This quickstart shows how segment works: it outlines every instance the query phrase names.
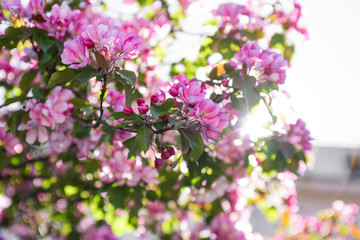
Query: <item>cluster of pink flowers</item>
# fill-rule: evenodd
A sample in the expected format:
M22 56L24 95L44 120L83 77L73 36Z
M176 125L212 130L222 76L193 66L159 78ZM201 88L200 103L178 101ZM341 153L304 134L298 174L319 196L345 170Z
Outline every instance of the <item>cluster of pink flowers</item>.
M82 68L91 63L92 61L90 57L92 52L97 60L97 64L104 68L102 61L98 59L97 54L100 54L106 61L123 59L128 60L135 58L139 53L141 47L139 39L133 35L125 35L116 29L111 29L106 25L101 24L96 27L92 25L88 26L87 30L81 33L80 38L66 41L64 45L64 50L61 56L63 63L69 65L69 67L75 69Z
M210 225L210 229L212 232L210 239L218 239L231 240L235 239L240 240L246 240L245 234L235 228L235 223L231 220L229 215L224 213L221 213L213 219Z
M125 105L125 95L121 94L121 92L110 89L109 89L108 93L105 99L104 106L105 107L104 111L104 115L107 117L112 113L106 108L110 106L113 108L114 112L120 112L124 111Z
M219 24L219 30L226 34L235 33L239 30L246 29L256 29L261 28L264 24L262 18L251 8L250 4L245 5L241 5L233 3L224 3L220 4L217 10L213 11L213 15L218 18Z
M148 184L157 184L158 182L157 178L159 174L157 170L150 166L144 166L142 163L140 158L138 157L132 162L126 158L123 152L117 151L112 152L112 158L106 161L101 161L101 169L99 172L99 177L101 181L109 183L114 182L121 186L125 184L132 187L138 185L141 180Z
M231 163L238 162L244 159L247 149L248 151L251 147L251 143L249 137L250 136L240 136L239 132L237 131L233 131L229 133L228 133L226 138L223 138L215 144L215 153L216 157L229 164ZM241 139L241 144L235 144L235 141Z
M86 240L117 240L118 238L114 235L110 226L105 224L98 227L98 226L93 225L86 229L85 233L82 237L81 239Z
M18 128L19 131L28 130L26 136L26 142L30 144L34 144L37 139L41 143L48 141L49 137L48 129L47 131L46 127L54 130L56 126L60 124L65 123L66 119L70 116L73 106L69 101L72 97L72 92L59 86L56 86L45 103L38 103L34 100L28 101L26 108L29 112L30 120L25 124L20 124Z
M356 214L359 212L359 207L355 204L352 203L346 204L342 201L338 200L332 203L332 208L320 211L316 216L318 217L295 214L290 214L283 222L284 227L291 228L291 231L280 232L280 234L271 240L280 240L292 238L297 239L307 239L312 236L316 236L322 239L355 239L359 238L359 230L355 223Z
M21 153L23 151L23 147L18 138L14 137L11 132L6 132L6 128L2 126L0 128L0 146L4 146L5 150L8 155L12 155Z
M213 102L211 99L205 98L206 94L203 85L198 82L194 80L190 81L188 79L185 75L178 75L173 78L173 84L169 90L169 94L176 97L184 102L183 111L184 109L189 116L193 116L203 126L200 130L202 134L205 139L219 139L221 131L226 128L228 124L228 118L226 114L224 109L219 106L219 104Z
M234 56L242 65L242 66L246 65L249 73L252 68L260 73L259 81L264 81L277 82L278 84L282 84L285 82L286 74L286 69L288 64L281 54L275 52L269 49L261 51L259 45L254 41L248 42L243 45L239 52L234 54Z
M312 147L311 143L310 142L312 139L310 132L306 127L306 125L304 121L300 119L299 118L295 124L290 124L289 130L286 137L286 140L293 144L297 147L301 149L302 151L307 152L311 151Z
M293 29L305 36L307 40L308 38L308 33L307 29L303 26L300 25L299 22L302 16L302 8L300 4L296 1L294 1L294 8L290 13L286 13L281 9L275 9L274 13L277 17L277 21L282 24L283 24L284 28L289 29Z

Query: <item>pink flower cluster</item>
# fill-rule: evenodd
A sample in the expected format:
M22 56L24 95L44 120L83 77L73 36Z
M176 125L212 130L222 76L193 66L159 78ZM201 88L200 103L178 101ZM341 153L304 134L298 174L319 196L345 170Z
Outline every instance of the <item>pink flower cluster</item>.
M283 57L282 55L273 51L268 49L261 51L259 45L254 41L248 42L243 45L239 52L234 54L234 57L241 63L246 65L249 72L254 66L254 70L260 72L259 80L264 81L277 82L278 84L282 84L285 82L286 74L286 69L288 65L287 61Z
M72 92L57 85L53 90L48 98L45 103L38 103L34 100L29 101L26 107L29 112L30 119L25 125L24 123L19 125L18 130L21 131L28 130L26 136L26 142L30 144L34 144L37 139L41 143L48 141L49 137L48 129L47 131L46 127L47 127L53 130L59 124L65 123L66 119L70 116L73 106L69 101L72 97Z
M125 35L116 29L110 29L105 25L101 24L96 27L92 25L89 26L86 31L82 32L79 39L67 40L64 45L64 50L61 56L64 64L71 65L68 67L76 69L82 68L91 63L90 53L93 52L96 58L99 53L106 61L123 59L128 60L135 58L139 53L141 48L140 41L135 35ZM97 63L102 66L102 61Z
M82 237L81 239L86 240L117 240L118 238L114 235L110 226L105 224L98 227L94 225L93 225L86 229L85 233Z
M235 223L231 220L229 215L224 213L221 213L213 219L210 225L210 229L212 233L210 239L215 239L232 240L236 239L237 240L246 240L244 233L243 233L235 228Z
M202 126L200 130L202 134L205 139L219 139L221 131L226 128L228 124L228 118L226 114L224 109L210 99L205 98L206 93L204 90L203 85L198 82L193 80L189 81L185 75L181 75L173 77L173 84L169 90L170 95L176 97L184 102L183 110L186 111L186 114L195 118Z
M359 236L359 230L355 223L359 208L357 205L352 203L346 204L342 201L339 200L332 203L332 209L328 209L318 212L317 217L295 214L291 214L285 222L283 220L285 227L291 227L294 231L286 231L271 240L296 239L307 239L312 236L316 236L320 239L357 239Z
M294 9L289 13L285 13L284 11L276 9L274 13L277 17L277 21L285 26L285 28L289 29L293 29L305 36L307 40L308 38L308 33L307 29L299 24L299 22L302 16L302 8L300 4L298 2L294 1Z
M301 151L307 152L311 151L312 147L311 143L310 142L312 139L310 132L306 127L306 125L304 121L300 119L298 119L296 123L291 125L286 137L286 140L293 144L297 147L301 149L303 150Z
M19 139L13 136L12 133L6 131L5 127L0 127L0 146L4 145L5 150L8 155L12 155L21 153L23 151L23 147L20 142Z
M157 184L158 182L157 178L159 174L157 170L150 166L143 166L140 158L138 157L132 162L125 157L124 153L118 151L112 152L112 157L110 160L101 162L101 169L99 173L99 177L101 181L109 183L114 182L121 186L125 184L132 187L138 185L141 180L148 184Z
M224 3L220 4L217 10L213 11L213 15L218 18L219 24L219 30L226 34L230 34L238 32L238 30L247 29L252 29L261 28L264 24L262 18L250 7L252 7L250 3L246 5L241 5L233 3Z

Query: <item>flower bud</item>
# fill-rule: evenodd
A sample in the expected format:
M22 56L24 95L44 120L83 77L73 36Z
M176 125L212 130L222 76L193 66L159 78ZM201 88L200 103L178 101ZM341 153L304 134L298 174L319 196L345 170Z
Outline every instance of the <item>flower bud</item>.
M149 106L147 104L143 103L138 107L138 111L142 114L147 114L145 113L149 110Z
M164 165L164 163L162 159L156 158L155 161L155 166L157 169L161 169Z
M167 153L168 151L171 155L175 155L175 151L173 147L169 147L167 150Z
M159 99L157 95L156 96L155 94L151 96L150 100L155 103L157 103Z
M228 98L229 100L229 94L228 93L224 93L223 96L223 98L227 100Z
M163 123L167 123L170 117L168 116L170 115L164 115L159 118L161 118Z
M226 79L224 79L222 80L222 84L224 87L228 87L228 82L230 82Z
M133 109L131 107L127 106L125 106L123 111L124 113L124 114L128 115L132 115L133 113Z
M159 146L158 148L161 153L166 149L162 146Z
M142 98L138 98L136 101L139 106L144 103L145 103L144 99Z
M170 158L171 156L171 155L168 151L164 151L161 155L161 159L165 160Z
M169 90L169 94L174 97L177 97L178 95L178 89L177 89L173 87L172 86Z

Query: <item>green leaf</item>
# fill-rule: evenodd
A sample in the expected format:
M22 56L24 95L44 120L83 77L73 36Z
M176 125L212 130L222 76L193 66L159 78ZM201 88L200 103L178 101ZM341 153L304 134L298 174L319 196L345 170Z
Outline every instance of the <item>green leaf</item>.
M84 68L83 71L80 72L76 74L75 78L79 80L85 85L89 84L88 83L88 80L94 77L98 74L96 70L88 66Z
M86 127L82 126L79 122L75 122L74 125L74 136L79 139L83 139L89 136L90 131L91 129L90 127Z
M146 198L150 200L150 201L154 201L158 198L155 191L150 190L146 192Z
M79 98L73 98L70 100L70 104L71 103L75 106L80 108L83 107L88 107L89 105L89 104L86 100Z
M290 158L294 156L295 152L295 148L291 143L287 142L279 142L279 146L278 144L280 150L285 158Z
M37 74L38 70L32 70L30 71L25 73L22 78L19 84L19 87L22 89L28 89L32 87L32 83Z
M124 202L127 198L129 193L129 189L126 185L122 185L124 186L112 188L108 191L109 201L116 209L125 207Z
M115 112L111 114L111 116L110 114L108 118L113 118L117 120L119 119L123 119L128 120L134 119L136 118L132 115L127 115L123 112Z
M275 33L272 37L270 41L270 46L271 48L276 46L278 44L284 45L286 40L284 35L283 34Z
M14 112L11 116L8 122L8 125L11 133L15 136L17 136L17 129L21 122L25 113L25 111L21 110L20 111Z
M143 126L138 130L137 134L136 139L138 145L144 152L145 153L147 152L152 141L153 133L152 129L149 128L145 126Z
M10 98L6 99L6 100L2 106L7 106L7 105L20 101L18 102L22 102L26 100L26 94L22 94L22 95L12 98Z
M35 42L36 41L40 48L43 52L47 52L52 46L54 43L54 39L47 36L41 35L35 35L34 38Z
M127 106L131 106L134 89L130 86L132 85L125 84L125 89L126 101L125 105Z
M105 134L103 134L97 143L95 147L95 149L99 147L100 147L100 144L101 146L109 135Z
M131 85L131 87L134 87L136 83L136 76L134 72L126 70L119 70L118 75L119 73L120 78L126 80L127 83Z
M153 104L150 108L150 110L154 119L156 119L160 116L165 115L169 115L169 112L168 112L172 107L174 104L174 100L171 98L168 99L160 105L158 106Z
M199 147L193 148L192 147L191 152L189 157L191 161L197 161L203 153L204 151L204 144L203 139L199 131L195 131L194 137L195 137L194 139L198 146Z
M28 28L24 27L17 28L11 27L7 27L5 31L5 35L8 39L19 40L23 40L28 39L31 35L31 34Z
M241 70L237 70L233 72L230 75L230 76L233 80L232 87L236 89L244 89L244 77L240 76Z
M135 160L135 159L138 154L138 148L137 144L133 145L129 150L127 158L131 161L131 162Z
M177 158L177 160L173 162L170 164L169 164L171 168L175 168L180 161L183 156L182 154L181 156ZM182 153L186 154L187 152L186 153L184 152Z
M136 137L131 137L133 138L130 138L124 141L123 144L129 149L130 149L135 145L136 147Z
M48 88L51 88L58 84L62 83L66 83L75 78L75 74L73 70L71 69L66 69L62 71L58 71L52 74L49 81L48 86Z
M197 136L195 136L197 131L193 131L188 129L180 129L179 132L187 141L188 142L191 149L198 148L200 147L197 142L195 138Z
M38 88L33 88L32 91L32 93L34 97L36 100L40 100L44 99L44 97Z

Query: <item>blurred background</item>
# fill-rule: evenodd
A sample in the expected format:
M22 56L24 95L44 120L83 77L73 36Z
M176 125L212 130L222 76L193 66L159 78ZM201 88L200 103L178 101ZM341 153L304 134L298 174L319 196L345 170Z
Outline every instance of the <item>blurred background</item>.
M304 9L304 25L308 27L310 39L297 47L296 52L289 69L285 88L290 94L292 98L292 105L297 114L305 121L313 137L315 161L311 170L307 171L305 175L296 181L301 214L315 215L320 209L329 208L334 200L341 199L347 203L353 202L360 205L360 109L359 104L360 100L358 92L360 88L360 59L360 15L358 11L360 7L360 1L346 0L301 0L300 2ZM264 224L259 231L270 233L273 228L273 224ZM253 219L255 231L262 217L259 212Z
M315 215L319 210L329 208L334 200L340 199L347 203L353 202L360 205L360 109L359 105L360 99L358 92L360 88L360 15L358 11L360 7L360 1L348 0L297 0L303 7L303 20L302 25L307 27L309 32L309 40L295 39L297 47L289 69L287 73L287 81L283 87L291 96L291 104L297 116L304 120L314 139L314 160L309 170L300 178L296 181L300 208L299 214ZM184 36L177 36L180 40L167 54L166 60L170 62L176 62L183 57L190 58L199 46L192 46L191 42L198 42L199 33L205 30L202 23L206 17L199 14L183 24L183 28L192 33ZM256 211L251 219L255 230L270 236L275 227L276 223L268 223L260 212ZM126 17L131 10L116 9L116 0L107 0L108 7L108 14ZM244 0L222 1L211 0L205 3L207 7L212 8L219 2L233 2L240 3ZM170 69L164 69L165 77ZM278 0L283 3L288 0Z

